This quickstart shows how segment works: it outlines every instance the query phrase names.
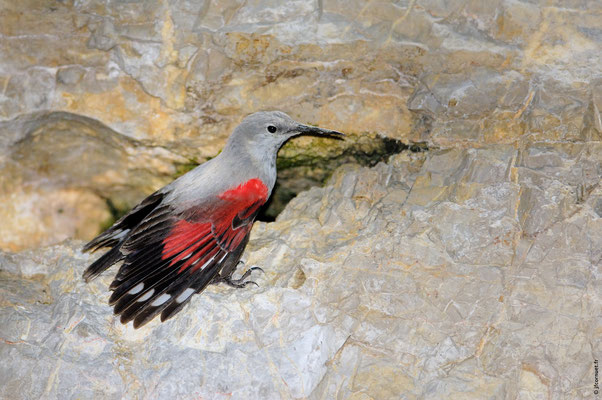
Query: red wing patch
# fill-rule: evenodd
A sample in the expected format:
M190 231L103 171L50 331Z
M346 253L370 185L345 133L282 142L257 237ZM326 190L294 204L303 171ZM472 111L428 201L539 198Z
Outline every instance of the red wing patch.
M173 265L184 260L180 267L179 272L185 271L188 267L193 266L192 272L202 267L213 259L221 249L230 253L240 245L251 229L253 220L258 209L267 199L268 189L259 179L254 178L218 196L222 203L209 215L205 215L205 222L195 223L184 220L178 221L163 242L162 259L173 257L169 265Z
M250 230L253 221L248 219L253 218L258 208L266 202L268 194L268 189L262 181L256 178L254 178L234 188L229 190L218 196L221 199L226 203L214 216L212 230L217 239L219 244L227 251L231 251L238 247ZM236 221L236 226L232 226L234 221Z
M184 220L180 220L176 224L167 237L163 240L164 248L162 255L163 260L179 253L183 254L188 253L197 242L207 237L211 230L211 223L197 224L191 223ZM185 252L184 250L188 248Z
M194 263L197 264L193 271L201 267L205 263L200 259L205 259L204 255L214 256L218 249L214 249L215 245L215 240L211 232L211 223L191 223L184 220L179 220L169 235L163 241L164 248L162 254L162 259L173 257L169 265L174 265L179 261L188 258L180 267L180 272L184 270Z
M218 196L221 199L233 203L239 204L242 208L246 208L259 200L267 200L268 189L262 181L256 178L254 178L236 187L225 192Z

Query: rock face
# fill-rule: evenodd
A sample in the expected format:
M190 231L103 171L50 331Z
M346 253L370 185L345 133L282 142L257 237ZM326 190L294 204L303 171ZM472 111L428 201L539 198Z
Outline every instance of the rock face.
M0 168L3 178L0 184L0 215L3 222L0 226L0 248L12 250L57 242L69 237L92 237L97 233L101 223L112 219L107 206L107 201L115 208L136 202L155 189L171 181L177 170L176 166L188 160L161 147L150 145L121 135L95 120L69 113L55 112L43 112L21 117L9 122L0 122Z
M184 151L190 142L204 146L193 153L212 157L220 146L210 140L224 137L242 116L261 108L277 108L294 113L300 119L324 125L331 124L346 132L376 132L398 138L489 142L510 141L533 130L543 139L581 139L600 135L600 125L595 132L584 124L584 116L600 109L601 18L598 0L570 1L437 1L362 2L297 0L288 2L224 0L199 2L169 1L4 2L1 29L3 100L0 104L0 116L5 119L42 109L58 109L93 117L134 138L152 138ZM417 124L425 125L423 130L412 129Z
M211 287L175 318L161 325L156 321L137 331L119 324L106 304L109 275L86 286L79 277L92 256L80 254L80 241L0 257L2 297L0 317L2 395L6 398L222 398L245 399L329 398L378 399L419 398L497 399L534 398L566 399L591 398L593 389L593 360L600 356L602 236L602 146L598 144L558 146L543 143L520 150L507 146L401 154L371 169L351 165L339 169L326 187L313 189L296 197L273 224L257 223L247 254L247 265L260 265L267 273L257 278L260 287L248 289Z
M300 0L279 2L269 0L171 1L3 1L0 19L0 119L6 122L0 133L17 129L21 121L48 110L67 112L100 120L111 130L185 160L199 162L216 155L230 131L244 115L262 109L280 109L300 120L361 136L375 133L406 142L426 142L432 147L475 146L526 141L582 142L602 140L601 106L602 11L598 0L568 1L461 0L381 1ZM100 227L91 225L88 210L97 209L104 199L70 186L63 194L35 192L40 202L52 203L53 195L64 199L54 209L75 210L65 213L35 211L31 206L0 211L0 216L13 231L13 239L0 242L2 249L17 249L58 242L69 235L87 239ZM141 165L155 176L166 174L164 162L148 166L146 154L128 154L131 165ZM96 163L119 184L123 174L98 157L89 157L85 163ZM1 196L25 202L29 194L1 185ZM58 231L39 229L22 221L41 217ZM0 158L0 175L10 181L20 179L4 168ZM145 195L160 186L154 178L147 186ZM129 197L139 201L143 195L139 187ZM24 160L17 168L29 168Z
M583 399L594 397L594 362L602 356L602 75L602 10L598 1L437 0L381 1L300 0L288 1L0 1L0 311L0 397L8 399L144 398L149 399ZM90 238L122 210L193 166L217 154L232 128L249 112L278 108L296 119L349 133L352 150L305 139L289 143L281 152L282 174L300 188L329 174L324 160L387 148L387 140L372 144L377 135L430 149L424 152L405 151L371 168L348 164L338 169L325 187L305 191L290 202L274 223L256 223L245 258L267 272L255 278L261 286L239 290L213 285L173 320L161 325L156 321L137 331L116 322L107 303L111 273L85 286L80 275L96 255L81 254L82 239Z

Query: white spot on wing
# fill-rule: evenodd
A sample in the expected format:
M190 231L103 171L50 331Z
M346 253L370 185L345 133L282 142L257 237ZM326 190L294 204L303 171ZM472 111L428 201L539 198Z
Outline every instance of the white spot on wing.
M137 300L137 302L142 302L148 300L154 294L155 290L154 288L152 289L144 294L144 295Z
M202 270L203 269L208 265L215 259L215 255L212 257L204 264L198 269Z
M112 237L115 239L120 239L127 235L128 232L129 234L130 229L126 229L117 234Z
M167 294L164 293L156 299L151 303L151 306L159 306L163 304L168 301L171 297L171 295Z
M144 283L140 283L137 285L129 291L128 290L128 294L134 295L140 292L144 287Z
M191 296L195 291L195 290L191 288L188 288L180 294L176 299L177 304L178 303L182 303L183 302Z

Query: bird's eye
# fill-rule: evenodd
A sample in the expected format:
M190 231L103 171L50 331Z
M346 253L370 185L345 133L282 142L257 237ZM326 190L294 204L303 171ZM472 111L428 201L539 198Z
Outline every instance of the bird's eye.
M271 133L275 133L277 129L275 126L271 125L270 124L267 128L267 131Z

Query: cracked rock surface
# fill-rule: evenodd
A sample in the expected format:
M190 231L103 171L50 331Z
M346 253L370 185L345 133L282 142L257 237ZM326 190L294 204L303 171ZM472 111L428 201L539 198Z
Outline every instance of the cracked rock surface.
M246 257L248 266L259 265L267 272L257 277L259 288L235 289L215 285L196 298L176 318L160 325L156 320L139 331L117 323L106 303L110 273L86 286L79 276L94 256L80 253L82 242L68 242L36 250L1 254L0 373L4 380L0 392L4 398L137 398L284 399L288 398L415 399L425 398L492 399L565 399L592 398L593 358L599 358L601 346L602 186L602 144L575 144L560 148L543 143L517 150L512 145L401 154L372 168L349 165L339 169L324 188L314 188L295 198L273 224L256 223Z
M432 148L466 147L523 142L585 143L602 140L602 75L602 10L599 0L445 0L400 0L396 1L312 0L236 0L20 1L0 0L0 177L0 238L0 248L15 250L56 243L68 237L90 239L100 227L92 221L107 219L111 209L104 204L107 197L127 209L164 184L174 163L199 163L217 154L231 131L245 115L259 110L278 109L303 122L339 130L360 138L377 134L406 143L425 142ZM53 139L82 128L77 118L90 118L106 125L96 132L122 144L127 139L161 154L137 150L125 155L110 149L116 160L113 168L99 153L90 153L83 161L104 178L93 188L68 185L48 169L34 168L25 178L20 171L31 169L31 158L20 159L3 155L8 146L2 137L23 131L23 121L44 121L47 110L74 115L61 130L51 117L42 132ZM144 184L129 184L129 196L103 191L108 186L138 179L130 170L137 165L141 176L154 176ZM43 142L48 153L61 152L60 140ZM327 153L326 146L310 146L318 158ZM54 189L39 189L36 182L42 180ZM297 153L293 143L282 154ZM39 157L33 166L44 164L44 154ZM45 220L43 228L31 222L39 219ZM28 148L29 135L21 147ZM9 205L23 202L23 208Z
M407 0L395 1L289 0L0 1L0 328L0 398L11 399L408 399L593 399L594 361L602 358L602 183L602 11L599 0ZM98 255L81 254L81 246L117 215L191 167L217 154L231 131L248 112L277 108L303 122L347 132L356 152L369 153L376 135L431 150L421 153L403 152L371 168L348 164L337 169L327 185L304 192L290 202L274 223L256 223L244 259L266 272L252 277L261 285L238 290L213 285L165 325L156 321L137 331L116 321L107 303L112 272L85 286L80 274ZM284 173L304 186L310 174L329 175L322 162L348 150L302 137L281 149L281 164L303 164Z

